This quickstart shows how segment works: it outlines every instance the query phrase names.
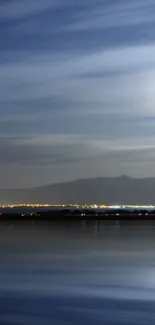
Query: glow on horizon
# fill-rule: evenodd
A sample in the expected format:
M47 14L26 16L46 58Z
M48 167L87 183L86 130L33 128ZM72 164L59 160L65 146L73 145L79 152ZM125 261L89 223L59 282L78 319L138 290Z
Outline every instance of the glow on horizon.
M93 208L91 209L100 208L116 209L133 208L151 208L149 209L155 208L155 206L151 205L111 205L99 204L101 205L94 204L90 205L80 204L40 204L37 203L33 204L24 204L6 205L0 205L0 208L18 208L23 207L32 208L43 207L41 208L52 207L58 207L65 208L69 207L80 208Z

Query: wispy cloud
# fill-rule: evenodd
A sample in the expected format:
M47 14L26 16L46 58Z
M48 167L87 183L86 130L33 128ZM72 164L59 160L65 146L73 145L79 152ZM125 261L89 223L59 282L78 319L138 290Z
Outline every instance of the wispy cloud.
M43 0L45 1L40 0L36 0L30 1L32 0L27 0L26 2L23 0L12 0L10 1L1 1L0 8L0 17L4 22L8 19L18 19L30 17L33 15L41 13L42 15L43 11L44 11L57 8L62 5L63 5L63 1L61 0ZM66 5L67 4L67 0L65 0Z
M133 26L140 25L154 21L154 11L155 5L154 1L135 1L131 0L130 2L126 0L122 2L120 1L116 2L112 1L111 3L106 2L106 4L96 0L96 7L89 7L86 11L82 12L75 13L74 18L74 22L65 28L73 32L75 31L86 30L94 28L101 28L101 29L119 26ZM92 3L93 5L95 3L93 0Z
M155 68L155 52L154 35L155 27L154 0L115 1L81 0L77 2L69 0L44 0L26 1L22 0L0 1L0 112L1 116L0 129L1 169L0 173L2 185L6 182L4 175L5 169L10 170L9 175L20 175L20 165L27 169L25 183L37 183L36 171L33 177L35 163L39 170L38 176L41 183L72 179L78 177L112 174L148 174L155 175L153 167L154 155L155 99L154 90Z

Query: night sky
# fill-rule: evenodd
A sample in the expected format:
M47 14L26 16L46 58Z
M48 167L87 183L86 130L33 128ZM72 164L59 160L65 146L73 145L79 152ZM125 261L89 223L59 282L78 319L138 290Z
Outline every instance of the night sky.
M72 180L77 178L101 176L118 176L124 174L134 177L155 176L155 0L0 0L0 188L6 188L19 187L19 188Z

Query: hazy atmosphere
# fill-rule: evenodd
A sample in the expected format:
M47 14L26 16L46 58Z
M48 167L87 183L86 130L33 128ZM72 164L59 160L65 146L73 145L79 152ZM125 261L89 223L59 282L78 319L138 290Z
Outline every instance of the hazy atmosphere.
M50 183L67 181L78 178L101 176L117 176L124 174L134 177L155 176L154 160L155 156L155 41L155 0L145 0L43 0L0 0L0 145L0 188L23 187L36 186Z

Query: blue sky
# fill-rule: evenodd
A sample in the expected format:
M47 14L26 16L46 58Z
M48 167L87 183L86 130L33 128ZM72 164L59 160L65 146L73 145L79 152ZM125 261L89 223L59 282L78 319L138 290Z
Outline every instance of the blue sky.
M155 25L155 0L43 0L0 0L0 141L0 171L1 187L27 187L85 177L106 176L118 176L122 174L137 177L155 176Z

